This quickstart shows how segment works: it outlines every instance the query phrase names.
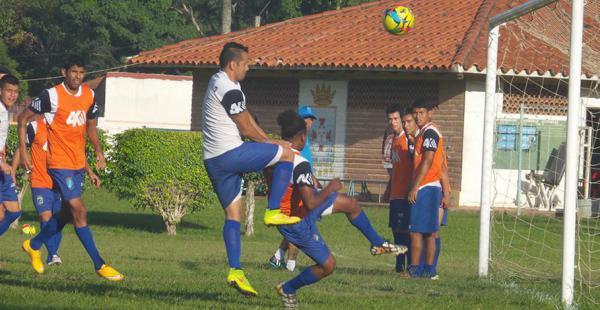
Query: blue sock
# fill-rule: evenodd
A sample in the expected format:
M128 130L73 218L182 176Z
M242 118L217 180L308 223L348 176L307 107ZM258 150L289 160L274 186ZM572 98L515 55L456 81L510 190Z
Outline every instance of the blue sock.
M441 246L441 237L437 237L436 240L436 248L434 261L433 266L437 271L438 262L440 254Z
M50 260L52 256L57 254L57 251L59 247L60 242L62 238L62 232L58 231L45 242L46 247L48 251L47 261L51 261ZM40 221L41 230L44 230L45 226L47 226L48 222L46 221Z
M0 223L0 235L7 231L11 224L13 222L21 216L22 212L20 211L15 212L11 212L7 210L5 210L5 218Z
M406 245L409 249L409 251L404 254L399 254L401 255L396 256L396 272L401 272L407 269L406 266L407 268L406 258L408 258L408 264L410 264L410 237L408 233L403 233L405 232L400 233L396 232L392 235L394 235L394 242L395 244Z
M268 200L268 210L274 210L279 209L281 201L289 186L289 183L292 176L293 164L292 162L280 162L274 166L271 185L271 191Z
M95 270L100 269L105 262L100 256L93 239L92 233L88 226L83 226L85 227L75 228L76 233L86 250L88 254L91 258L94 264Z
M351 220L351 224L357 228L369 241L372 245L377 246L381 246L385 241L375 230L372 226L369 220L363 210L355 219Z
M283 288L284 293L289 294L295 294L298 289L304 286L307 286L316 282L320 280L317 276L314 275L312 271L312 267L304 269L299 275L289 281L285 282Z
M232 220L226 219L223 230L223 237L225 242L226 250L228 258L229 266L233 268L241 269L240 257L241 255L241 247L240 226L240 222Z
M55 216L48 221L47 220L46 224L41 226L41 231L35 237L30 240L30 244L31 248L35 250L39 250L42 246L42 245L47 243L50 238L58 232L58 220Z

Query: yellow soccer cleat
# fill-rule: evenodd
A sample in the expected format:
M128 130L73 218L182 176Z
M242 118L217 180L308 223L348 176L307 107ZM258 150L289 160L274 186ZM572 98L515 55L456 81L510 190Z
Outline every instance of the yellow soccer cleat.
M301 221L300 217L293 216L289 216L285 214L281 213L282 212L278 209L274 210L268 210L265 212L264 221L265 225L271 226L274 225L284 225L295 224Z
M227 279L227 283L231 286L238 290L242 294L248 296L258 296L258 292L252 287L248 280L245 276L243 270L239 269L231 268L228 275Z
M103 264L100 269L96 270L96 273L101 277L106 279L110 281L118 282L123 280L125 278L123 274L122 274L112 267L106 264Z
M27 253L31 260L31 265L35 272L39 274L43 274L44 270L44 264L41 258L41 251L32 249L30 245L30 239L28 239L23 242L22 247L23 251Z

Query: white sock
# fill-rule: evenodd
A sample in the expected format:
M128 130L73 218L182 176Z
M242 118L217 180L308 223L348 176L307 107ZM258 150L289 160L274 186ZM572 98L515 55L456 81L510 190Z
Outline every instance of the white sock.
M296 265L296 261L294 260L288 260L286 266L286 268L290 271L294 271Z
M284 251L280 248L278 248L274 255L274 257L278 260L282 260L282 259L284 255Z

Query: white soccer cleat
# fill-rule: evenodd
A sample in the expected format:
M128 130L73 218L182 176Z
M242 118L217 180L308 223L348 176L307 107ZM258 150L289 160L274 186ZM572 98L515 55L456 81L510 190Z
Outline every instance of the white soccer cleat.
M52 265L58 265L62 264L62 260L60 256L56 254L55 253L47 263L49 266Z
M397 245L386 241L380 246L372 246L370 250L372 255L377 256L375 255L389 254L400 255L405 253L408 251L408 247L404 245Z

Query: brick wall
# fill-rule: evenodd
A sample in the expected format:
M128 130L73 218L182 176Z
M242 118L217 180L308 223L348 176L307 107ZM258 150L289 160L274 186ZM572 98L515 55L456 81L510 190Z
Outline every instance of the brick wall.
M387 173L382 166L381 146L384 132L387 126L387 118L385 114L386 107L393 103L410 104L416 99L421 98L431 101L438 101L439 81L409 81L387 80L351 80L349 84L348 97L348 108L346 136L345 178L384 181L388 179Z
M434 120L441 128L444 139L448 160L449 177L454 191L460 191L461 187L462 156L463 144L464 113L465 103L465 90L466 86L464 80L456 80L452 81L441 81L439 95L439 111L435 111Z

